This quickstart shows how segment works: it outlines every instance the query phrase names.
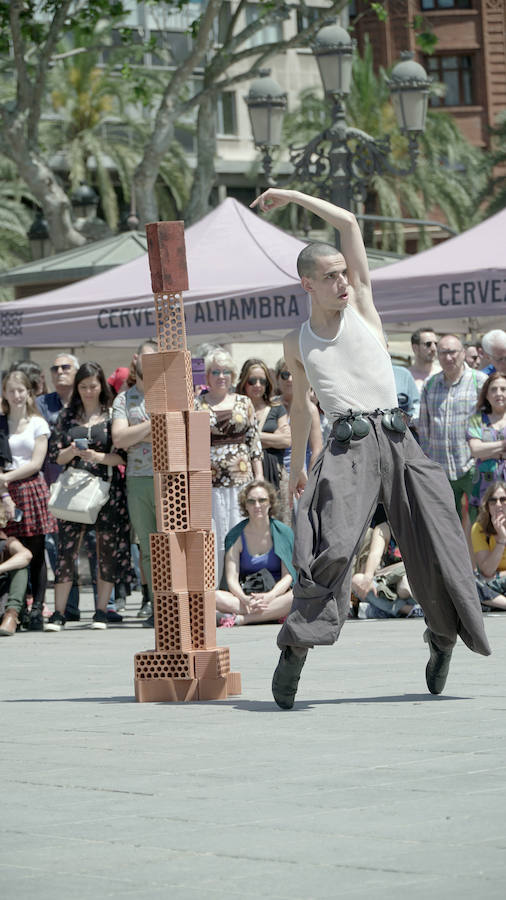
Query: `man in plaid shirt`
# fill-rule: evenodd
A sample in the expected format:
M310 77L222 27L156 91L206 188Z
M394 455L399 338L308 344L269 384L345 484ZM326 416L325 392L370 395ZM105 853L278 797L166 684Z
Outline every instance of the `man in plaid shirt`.
M478 394L487 377L483 372L470 369L465 362L465 348L458 337L450 334L439 338L437 352L442 371L426 380L422 390L418 431L421 445L426 455L441 465L447 475L454 492L457 509L460 516L463 495L471 495L473 459L465 436L469 418L476 410Z

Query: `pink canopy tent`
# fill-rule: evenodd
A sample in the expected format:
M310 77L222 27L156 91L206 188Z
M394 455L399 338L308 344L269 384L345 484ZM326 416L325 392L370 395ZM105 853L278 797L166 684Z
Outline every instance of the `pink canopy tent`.
M506 209L465 232L437 246L401 261L374 271L371 276L376 304L385 323L446 320L460 318L501 317L506 313ZM485 330L494 326L489 318L482 325Z
M185 232L190 289L184 296L188 334L215 338L231 332L286 331L307 317L307 297L299 282L295 262L304 243L280 230L230 197ZM105 340L140 339L153 335L155 329L153 300L147 254L132 261L103 273L58 289L0 305L0 333L3 346L44 347Z

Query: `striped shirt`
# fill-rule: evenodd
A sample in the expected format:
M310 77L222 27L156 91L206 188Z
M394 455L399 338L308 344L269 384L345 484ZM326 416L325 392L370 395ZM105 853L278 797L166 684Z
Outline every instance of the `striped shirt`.
M487 377L484 373L471 369L464 363L465 367L461 376L451 385L446 384L443 371L426 380L422 390L418 428L421 447L427 455L442 466L451 482L457 480L469 471L473 463L466 435L469 417L475 412L479 392Z

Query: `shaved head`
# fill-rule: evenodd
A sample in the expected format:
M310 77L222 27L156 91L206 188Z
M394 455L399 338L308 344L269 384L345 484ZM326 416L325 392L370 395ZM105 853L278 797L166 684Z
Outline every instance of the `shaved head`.
M304 277L309 278L313 277L315 273L315 264L318 259L339 255L343 255L333 246L324 242L310 242L300 253L297 260L297 269L300 278Z

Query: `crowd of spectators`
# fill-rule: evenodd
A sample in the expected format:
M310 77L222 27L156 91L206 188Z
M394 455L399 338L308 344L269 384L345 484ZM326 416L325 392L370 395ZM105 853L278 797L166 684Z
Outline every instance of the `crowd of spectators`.
M142 359L157 349L154 340L141 343L129 366L120 367L108 377L96 362L80 363L72 354L59 353L50 369L54 390L48 392L43 371L32 361L15 362L3 378L0 426L0 635L11 636L18 630L61 631L67 622L80 620L78 553L84 540L96 604L90 625L95 630L122 623L127 598L135 584L143 589L141 605L135 614L147 628L154 625L149 534L156 532L150 417L145 408ZM295 572L292 561L294 508L287 497L291 447L290 417L293 378L283 358L271 370L262 358L247 358L239 372L231 355L221 346L206 347L205 384L196 389L195 408L210 412L213 529L216 537L216 622L223 627L282 621L290 609ZM393 365L399 406L410 418L410 426L426 454L442 466L451 484L473 561L477 587L484 610L506 610L506 332L496 329L467 344L454 334L439 335L428 325L412 334L413 361L410 367ZM354 560L350 615L369 618L413 618L424 614L410 588L394 536L380 504ZM49 489L63 469L85 470L110 482L108 498L93 525L53 518L48 509ZM332 429L310 391L311 425L305 465L309 472L327 440L332 438ZM48 562L54 577L54 612L46 604Z

